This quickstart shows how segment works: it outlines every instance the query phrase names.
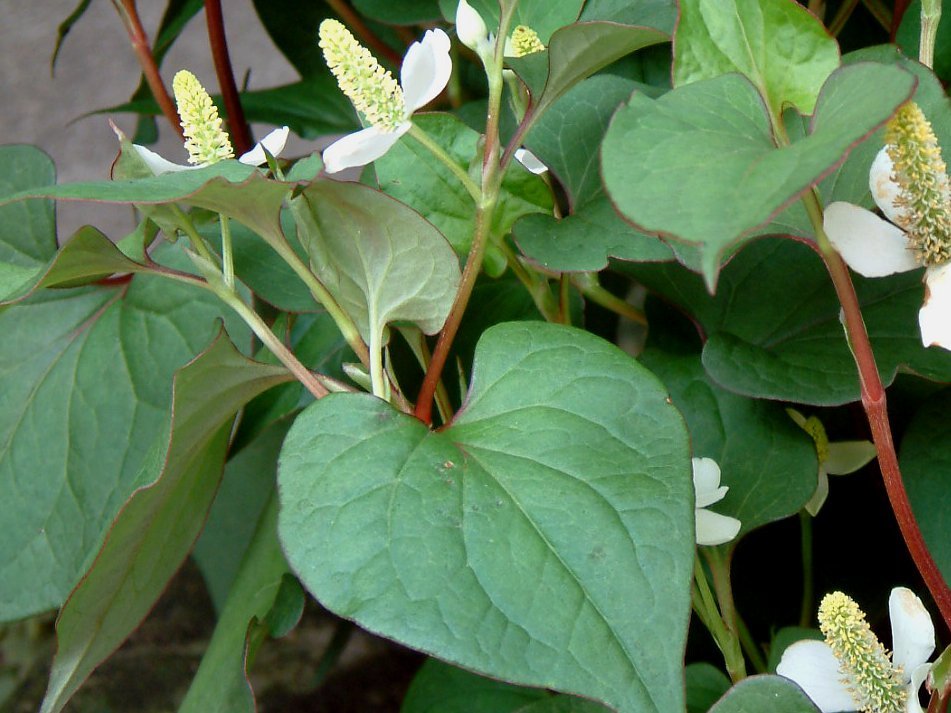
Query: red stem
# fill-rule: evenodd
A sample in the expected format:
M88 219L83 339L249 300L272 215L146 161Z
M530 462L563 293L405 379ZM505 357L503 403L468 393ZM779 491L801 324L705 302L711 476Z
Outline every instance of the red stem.
M853 284L847 268L841 257L834 251L823 251L822 255L831 277L844 312L846 328L859 374L862 401L871 430L886 491L901 533L911 556L938 607L947 628L951 632L951 592L929 551L914 516L903 482L890 427L885 394Z
M253 143L241 104L228 49L220 0L205 0L204 4L210 45L219 84L228 118L228 123L231 137L236 153L240 155L250 150Z
M895 0L892 21L892 26L890 32L890 41L894 43L896 38L897 32L901 24L904 15L910 5L911 0Z
M130 42L135 52L147 83L163 114L181 139L185 139L175 104L162 79L148 40L137 11L135 0L113 0L114 5L118 11L129 36Z

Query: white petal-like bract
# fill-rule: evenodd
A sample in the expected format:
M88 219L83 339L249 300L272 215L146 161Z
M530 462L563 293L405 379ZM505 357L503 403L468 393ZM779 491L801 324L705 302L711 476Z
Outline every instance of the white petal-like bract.
M857 710L858 705L851 696L845 683L847 679L831 649L824 641L804 640L793 644L786 649L776 669L776 673L795 682L820 709L824 713L840 713Z
M515 158L528 170L534 174L539 175L546 172L548 170L547 166L530 151L524 148L520 148L515 151Z
M833 202L826 207L824 214L824 229L831 243L850 267L864 277L880 277L915 269L919 265L904 233L901 229L883 220L870 211L847 202Z
M935 648L935 630L931 618L920 599L910 590L904 587L895 587L889 596L889 614L892 632L893 662L901 666L909 677L912 671L928 660Z
M283 150L289 134L289 127L285 126L274 130L268 134L250 150L242 155L238 160L242 163L254 166L260 166L266 163L265 149L274 157L278 157Z
M152 171L154 175L159 176L167 173L184 171L197 169L203 167L198 165L177 164L166 159L155 152L143 146L136 144L132 145L140 157Z
M938 346L951 350L951 262L940 266L928 268L925 273L926 294L924 303L919 312L919 323L923 346Z
M323 155L324 168L327 173L336 173L345 169L363 166L383 156L409 129L411 125L407 122L394 132L384 132L375 127L368 127L360 131L349 134L339 139L324 150Z
M892 180L893 164L885 146L879 151L870 169L869 176L869 187L875 203L887 218L897 225L907 229L907 225L902 216L903 210L894 204L900 193L900 187L897 182Z
M447 85L451 75L452 65L449 53L451 44L449 37L441 29L427 30L422 40L414 43L410 46L404 58L401 70L401 83L408 116L437 97Z

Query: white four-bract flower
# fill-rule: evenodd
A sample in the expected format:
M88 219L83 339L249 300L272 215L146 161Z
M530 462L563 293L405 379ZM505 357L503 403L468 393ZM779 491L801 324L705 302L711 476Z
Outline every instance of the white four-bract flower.
M241 163L254 166L261 166L267 162L265 150L274 157L279 156L285 146L289 131L289 127L285 126L271 131L249 151L238 158ZM211 164L198 164L194 165L176 164L144 146L132 144L138 154L155 175L203 168Z
M930 666L927 662L935 647L935 631L930 616L919 598L909 588L897 587L892 590L889 600L893 653L890 660L865 623L864 617L851 600L837 592L827 596L820 607L820 622L823 617L823 608L830 599L853 606L853 611L843 616L839 607L837 621L826 621L824 628L828 641L805 640L794 643L786 649L776 670L778 674L795 681L823 713L836 713L866 709L871 703L879 713L923 713L918 700L918 691L927 676ZM848 662L850 658L859 663L855 671Z
M925 347L936 345L951 350L951 199L945 167L929 124L914 104L910 103L901 109L889 125L888 144L878 154L870 169L869 183L874 201L892 223L883 220L870 211L846 202L832 202L825 210L824 229L831 243L851 268L866 277L881 277L925 266L926 298L918 314L922 341ZM910 146L911 158L902 158L902 164L897 171L890 154L904 151L902 143Z
M142 146L133 143L133 148L155 175L202 168L223 160L233 158L234 154L228 135L221 127L221 119L211 98L195 76L187 70L181 70L174 76L172 85L185 139L184 145L189 154L189 165L177 164ZM256 166L266 163L265 149L273 156L277 156L283 150L289 131L287 126L272 131L260 142L238 159L241 163Z
M692 457L693 480L695 492L695 515L696 541L698 545L712 546L726 543L735 538L742 524L738 519L709 511L706 507L721 500L730 488L720 485L720 468L712 458L700 458Z
M441 29L428 30L422 40L412 44L404 57L400 74L401 84L397 84L389 72L382 68L369 51L362 47L342 23L328 18L320 24L320 44L326 60L340 87L370 126L341 138L324 151L323 160L327 173L335 173L347 168L363 166L383 156L412 126L411 117L414 112L436 98L448 83L452 68L449 37Z

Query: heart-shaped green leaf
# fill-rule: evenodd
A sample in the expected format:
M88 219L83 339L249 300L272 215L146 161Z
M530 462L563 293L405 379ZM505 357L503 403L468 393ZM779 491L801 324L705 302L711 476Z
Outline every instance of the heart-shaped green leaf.
M526 146L535 153L558 179L567 191L572 207L576 209L603 194L600 172L599 147L611 117L619 105L628 99L638 85L634 81L611 75L598 75L582 82L571 89L534 124L525 141Z
M683 709L682 660L694 547L692 486L684 424L654 377L618 349L587 333L544 323L508 323L487 330L477 350L471 388L464 410L439 434L370 395L331 395L303 411L288 435L279 463L280 535L288 559L306 587L328 608L368 629L479 672L523 684L553 688L601 700L623 711L667 711Z
M618 216L609 200L603 196L590 202L571 215L559 220L551 216L534 215L526 216L516 223L513 235L522 253L532 261L547 270L559 272L599 271L607 266L609 257L636 262L659 262L671 260L674 256L669 246L658 238L641 233Z
M428 659L416 675L402 703L400 713L476 713L480 711L490 711L494 713L512 713L533 702L551 697L545 690L520 687L477 675L434 659Z
M220 336L207 351L175 375L171 407L135 480L138 490L124 503L91 567L64 605L57 620L57 649L41 713L58 713L95 667L110 655L145 617L187 555L204 522L219 484L233 416L247 401L267 389L292 378L284 368L256 363L239 354L225 336ZM109 449L95 449L99 461Z
M583 21L603 20L628 25L635 25L655 28L669 35L673 33L677 15L677 0L587 0L580 18Z
M723 696L730 687L731 683L728 677L719 669L708 663L693 663L685 667L687 707L687 713L707 713L714 703Z
M730 487L726 497L712 508L717 512L737 518L742 524L739 536L767 523L796 514L816 491L818 466L813 440L789 418L780 404L736 395L719 386L705 373L698 353L678 354L648 348L641 359L664 383L687 422L694 456L714 458L721 469L721 484Z
M820 21L794 0L679 0L680 14L674 38L673 80L676 87L734 72L744 75L755 87L774 115L779 116L786 105L793 105L805 114L811 114L822 85L839 64L838 45Z
M892 44L858 50L843 57L843 63L874 62L898 66L914 75L918 82L913 98L930 122L941 146L951 146L951 102L939 80L927 67L900 54ZM846 159L820 182L818 189L821 201L825 206L834 201L843 201L869 208L875 208L869 189L869 168L884 142L884 129L879 129L870 139L860 144L851 151ZM759 232L764 235L784 234L814 240L814 231L802 204L796 201ZM808 131L805 118L796 115L794 122L787 122L789 132L802 136Z
M7 263L28 268L38 268L44 265L56 251L55 206L49 201L39 200L0 206L0 263ZM0 181L0 198L34 189L41 190L55 183L55 169L50 158L36 147L25 145L0 146L0 160L4 167Z
M0 300L24 291L55 253L57 246L54 205L50 201L36 200L0 206ZM55 170L51 159L36 147L24 145L0 146L0 162L5 167L0 180L0 198L26 190L45 188L55 183Z
M730 689L722 699L710 709L710 713L762 713L767 710L773 713L818 713L819 710L798 686L791 681L780 676L760 675L744 679Z
M908 495L927 545L946 582L951 586L951 541L948 536L951 526L951 488L948 483L951 478L951 451L947 446L951 441L951 428L947 416L951 401L951 391L945 389L929 399L920 409L909 426L901 445L901 466Z
M545 53L539 53L508 61L525 82L532 96L531 116L536 119L575 85L611 63L639 49L668 41L670 36L657 29L594 21L574 23L559 30L552 36L547 49L547 74L545 70Z
M606 189L622 214L645 231L700 245L703 271L709 288L714 288L722 256L729 247L754 235L791 201L813 185L846 156L847 152L885 122L914 89L915 77L894 66L864 63L844 67L833 73L822 89L809 137L777 149L761 97L751 83L742 76L730 74L682 86L653 101L637 93L615 116L602 143L602 165Z
M719 295L710 298L700 278L674 263L659 265L618 263L617 268L635 276L639 281L693 317L706 335L702 363L713 380L731 391L757 398L768 398L822 406L839 405L860 399L858 375L839 320L840 305L821 259L806 246L792 240L760 239L747 246L724 268ZM853 278L883 382L890 385L899 369L941 382L951 380L951 352L938 348L922 348L916 316L924 296L920 270L880 279Z
M172 374L208 343L223 315L236 339L244 341L249 334L243 324L224 313L221 304L207 291L142 273L124 284L42 292L0 313L0 333L18 335L0 344L0 439L6 445L0 458L0 488L6 494L0 509L0 526L6 534L0 541L0 619L16 619L59 606L88 565L113 517L139 482L138 471L165 417Z

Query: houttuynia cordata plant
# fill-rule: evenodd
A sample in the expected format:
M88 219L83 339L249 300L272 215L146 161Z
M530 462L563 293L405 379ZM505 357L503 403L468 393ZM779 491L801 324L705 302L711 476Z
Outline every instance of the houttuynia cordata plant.
M366 674L334 710L472 713L947 712L951 692L951 230L951 102L951 37L938 0L434 0L253 3L265 28L302 77L291 86L240 92L229 65L220 1L169 2L154 52L132 0L114 0L144 73L135 101L103 112L139 114L136 137L119 131L110 180L57 184L49 159L33 146L0 146L0 334L0 703L12 710L174 710L197 713L285 710L267 676L299 658L303 695L316 708L348 668L349 635L401 659L406 679ZM215 608L189 677L121 704L101 693L102 665L140 627L191 554ZM131 235L105 235L93 226L57 236L53 206L68 199L130 205L139 221ZM160 66L166 48L204 6L218 77ZM164 157L148 146L157 125L180 136L182 152ZM285 148L289 133L316 144L303 156ZM364 697L365 689L397 687L396 698ZM272 124L256 143L248 122Z

